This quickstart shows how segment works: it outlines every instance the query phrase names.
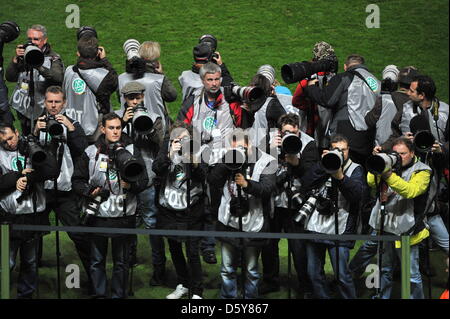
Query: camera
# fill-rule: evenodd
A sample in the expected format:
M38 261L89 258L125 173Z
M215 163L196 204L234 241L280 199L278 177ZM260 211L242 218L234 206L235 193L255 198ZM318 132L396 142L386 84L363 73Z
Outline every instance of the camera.
M390 170L398 170L401 166L402 160L400 156L397 152L393 152L388 154L386 153L380 153L373 155L369 156L366 161L366 166L367 170L373 174L382 174Z
M238 148L233 148L226 151L226 152L222 158L222 163L230 170L235 172L240 170L244 168L244 167L247 163L247 153L245 148L243 147L236 147Z
M98 214L100 205L109 198L110 194L110 192L106 189L101 189L101 190L95 198L89 198L87 202L87 204L84 210L84 216L82 216L81 220L81 224L84 225L89 225L90 221L90 217ZM89 195L93 190L97 187L91 187L90 191L89 189Z
M317 196L316 207L317 211L322 215L326 215L327 216L335 213L339 210L338 209L335 203L332 199L332 193L333 191L331 179L329 178L321 189Z
M138 58L140 57L138 53L138 51L140 46L140 42L137 40L133 39L129 39L125 41L123 45L123 49L125 53L127 56L127 60L131 60L131 59L136 57Z
M19 35L20 33L20 29L18 25L15 22L11 21L7 21L5 22L0 24L0 46L2 42L3 43L8 43L15 40Z
M432 147L435 142L435 138L433 134L430 131L426 130L420 130L415 133L413 142L417 151L422 153L426 153L431 151Z
M248 200L242 197L239 200L239 197L232 197L230 203L230 214L233 216L238 217L242 217L248 213L249 211L249 204Z
M148 134L152 131L154 123L149 114L147 109L146 109L142 103L141 103L134 108L134 114L132 119L132 123L134 130L143 135Z
M281 153L288 154L299 154L302 148L302 143L300 137L290 132L285 132L282 137L281 148Z
M31 160L33 166L35 165L39 165L45 162L47 157L46 153L43 149L39 144L34 136L30 135L26 137L20 137L18 148L20 153Z
M98 39L96 30L92 27L88 26L83 26L78 29L76 34L77 38L77 41L81 39L83 37L94 37Z
M125 182L132 183L138 181L145 169L143 165L120 143L114 143L109 145L109 157L112 161L115 168L119 171L120 175Z
M322 157L321 162L322 166L328 174L333 174L339 170L343 165L344 161L344 156L341 150L337 148L333 148L335 149L332 149L326 154Z
M310 78L313 74L321 72L331 72L336 73L338 69L338 61L336 55L331 55L325 57L318 61L310 62L305 61L288 64L283 65L281 69L281 74L284 82L289 84L300 81L307 78Z
M46 130L50 136L55 137L63 135L64 131L63 125L56 120L55 116L51 115L47 115L44 121L46 122Z
M294 217L294 221L298 223L302 222L303 221L314 212L316 206L317 198L314 196L310 196L304 203L301 207L297 214Z
M215 62L217 61L214 61L220 57L215 53L217 49L217 40L213 35L209 34L204 34L206 35L202 35L199 39L199 43L205 43L209 45L211 52L210 61Z
M20 46L25 50L24 56L23 57L19 57L19 59L23 60L25 64L31 67L36 68L41 66L44 62L44 53L36 46L31 42L28 42Z
M227 101L239 100L245 103L252 103L256 101L264 99L266 97L263 89L258 87L252 86L245 86L243 87L233 84L232 85L224 87L224 93Z

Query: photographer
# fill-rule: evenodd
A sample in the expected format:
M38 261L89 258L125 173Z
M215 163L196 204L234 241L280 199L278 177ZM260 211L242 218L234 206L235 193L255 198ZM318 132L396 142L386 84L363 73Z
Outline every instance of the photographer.
M294 217L299 208L293 202L295 197L303 195L301 192L301 184L300 180L303 176L313 165L319 161L318 151L314 140L305 133L300 131L299 126L299 119L298 115L290 113L281 116L278 121L279 132L275 136L271 146L275 147L281 150L278 164L277 177L277 195L275 198L275 213L269 218L270 232L278 233L282 231L287 232L302 232L303 230L300 224L294 222ZM270 239L268 245L264 246L262 250L263 278L260 291L261 294L279 290L279 251L278 247L279 239ZM289 239L288 242L293 255L294 265L297 273L300 289L306 297L310 294L312 288L307 274L306 251L305 243L303 240ZM295 154L291 154L292 151L283 149L283 142L287 144L287 139L283 140L283 137L291 135L295 135L301 142L301 148L297 150Z
M317 164L307 171L302 180L304 190L318 190L314 195L316 199L314 209L305 222L305 229L310 232L324 234L355 234L359 210L359 205L367 189L365 181L364 170L360 165L353 162L349 156L350 149L348 139L338 134L330 137L330 151L324 150L321 162ZM330 299L330 294L324 273L325 253L328 251L334 272L338 280L337 287L340 296L345 299L355 299L356 295L354 284L348 268L348 262L350 251L354 246L354 241L309 240L307 244L307 260L309 277L312 283L314 296L321 299ZM337 169L330 170L327 161L330 157L332 152L339 157L339 164Z
M344 72L336 75L330 79L327 85L321 88L316 85L318 79L308 81L308 86L304 88L305 94L314 102L332 110L333 116L330 121L329 128L326 135L341 134L347 137L349 141L350 151L350 156L355 163L363 163L366 157L371 154L373 148L374 138L374 130L369 130L364 120L364 115L373 108L376 99L380 92L381 86L379 81L370 73L365 65L365 61L363 57L359 55L351 55L347 57L344 66Z
M44 108L44 96L46 88L52 85L59 85L63 82L64 70L64 65L59 55L52 50L48 42L47 31L45 27L41 25L33 25L27 31L27 43L24 45L18 45L14 56L6 71L6 80L10 82L18 82L10 100L11 107L15 109L21 124L23 134L27 135L31 133L31 118L36 119L42 112ZM43 64L39 66L30 66L25 63L25 48L31 45L36 47L43 53L44 57ZM32 73L34 84L34 95L35 101L34 110L30 109L29 89L30 73Z
M36 141L19 136L19 131L9 124L0 124L0 216L2 220L14 224L40 224L41 216L46 204L45 200L44 181L56 177L58 173L56 162L37 145ZM17 298L32 298L32 294L36 290L38 282L37 263L37 256L39 232L21 231L13 230L10 234L10 265L11 269L15 268L17 255L20 249L20 269L17 286Z
M328 146L329 138L326 131L329 125L332 114L332 110L314 102L306 95L304 90L308 83L308 79L302 79L297 86L297 87L292 98L292 104L300 110L302 119L301 128L304 131L310 136L314 138L319 149L322 150ZM335 57L335 52L333 47L325 41L316 42L312 51L313 54L312 63L328 59L331 57ZM312 75L311 79L317 79L318 81L319 88L323 89L335 74L332 72L320 72Z
M145 108L145 89L144 85L136 81L130 81L122 87L121 92L125 101L124 108L124 113L122 117L124 130L128 136L132 137L134 146L138 148L145 162L148 178L148 184L144 190L138 194L137 216L139 216L137 225L144 223L146 228L151 229L156 228L157 210L155 200L155 193L154 180L155 174L152 169L153 163L160 149L164 136L163 125L161 117ZM163 285L165 273L165 261L166 263L164 241L163 237L150 235L149 238L152 251L152 262L154 271L149 285L156 286ZM130 263L134 266L137 262L136 256L137 242L137 236L133 235L132 253ZM121 110L116 113L120 114Z
M257 74L252 79L250 86L261 88L264 93L264 103L258 108L252 109L253 121L252 130L253 128L252 144L265 150L269 149L268 148L270 137L270 129L276 128L278 120L282 115L286 114L286 111L283 107L275 94L273 84L267 75ZM270 78L274 80L274 76Z
M199 73L200 69L208 62L212 62L220 66L223 80L223 86L229 85L234 81L230 73L226 66L222 61L222 58L219 52L215 51L215 48L217 44L217 40L211 35L205 35L205 40L212 40L210 41L203 41L196 45L193 49L193 55L194 61L191 70L183 71L181 75L178 78L182 91L182 100L184 104L187 99L191 99L194 91L202 87L203 85ZM202 41L201 37L199 41Z
M194 137L199 134L201 141L201 145L207 144L212 151L212 155L208 163L212 165L217 162L219 152L225 145L226 138L229 137L235 127L241 127L243 115L248 113L241 108L242 103L237 101L230 103L226 101L221 83L222 82L221 69L218 65L208 61L199 71L203 86L202 90L196 90L193 99L186 100L179 112L177 119L193 126L194 132ZM215 242L213 238L209 238L200 244L204 261L211 264L215 264L217 262L215 254ZM205 223L205 230L210 230L214 228L213 221L217 219L213 216L213 212L207 207L209 213L205 215L207 219Z
M83 36L78 40L77 49L77 53L78 59L76 64L68 67L67 68L64 75L64 81L62 86L66 94L67 100L66 111L67 115L80 123L87 136L88 142L90 145L95 143L100 134L100 125L102 116L108 113L112 110L110 103L110 96L117 88L117 74L110 63L106 58L106 53L104 48L98 45L98 41L96 37Z
M88 203L85 207L85 223L90 226L97 227L120 228L136 228L135 214L137 203L137 194L146 188L148 179L144 163L139 151L122 132L122 125L120 117L114 113L110 113L103 116L101 130L102 134L94 145L90 145L76 162L72 179L72 189ZM90 271L96 298L105 298L107 293L106 262L108 242L108 237L112 240L113 271L111 288L112 292L112 298L127 298L127 285L129 269L130 235L94 233L90 236L91 252ZM126 164L138 164L141 169L138 176L127 176Z
M192 127L184 122L177 122L171 127L170 140L166 139L153 165L153 170L157 176L158 184L156 194L156 204L158 208L157 224L159 229L198 230L203 230L204 215L206 195L206 179L207 165L199 162L196 154L191 153L196 150L190 150L192 135ZM186 295L190 289L192 299L201 299L203 290L202 281L202 268L199 253L199 247L200 237L169 237L168 240L172 261L177 274L177 286L175 291L167 295L166 299L179 299ZM185 242L187 261L183 253L182 243Z
M46 209L42 216L48 224L48 215L53 210L57 218L65 226L80 226L80 212L81 210L80 199L72 190L72 185L71 180L74 167L74 161L83 154L84 150L88 146L85 134L79 123L68 117L63 110L66 102L65 95L60 86L50 86L46 91L44 103L45 107L44 115L38 118L35 127L34 134L49 153L57 162L59 174L57 180L49 180L45 182ZM75 246L81 261L89 278L89 269L90 245L83 233L68 233Z
M126 68L126 72L120 75L118 89L121 90L129 81L136 81L140 83L145 87L146 93L144 98L145 106L149 112L159 115L163 121L163 127L164 131L168 131L171 120L168 113L166 102L174 102L177 97L177 91L168 77L164 74L162 65L160 61L161 50L159 42L145 41L139 47L138 52L138 56L131 60L127 60ZM125 101L123 97L120 99L121 105L124 105Z
M401 166L395 172L388 166L383 174L368 173L367 180L370 187L376 189L380 183L387 184L385 191L381 185L382 194L379 196L385 199L385 212L383 228L383 234L406 235L411 235L411 299L423 299L422 281L419 269L419 250L417 244L427 237L429 233L423 221L428 189L431 177L431 168L418 160L415 155L413 143L403 136L394 140L392 150L398 153L401 159ZM393 283L392 278L392 273L397 257L400 257L400 250L397 245L392 242L385 242L384 246L383 263L381 271L381 298L386 299L390 298ZM372 211L369 222L370 226L379 232L381 228L380 199L378 199Z
M211 199L214 211L218 210L218 216L217 231L267 232L269 228L268 216L272 213L273 201L272 195L276 189L276 159L249 144L249 137L246 133L234 132L231 144L233 152L244 153L245 157L241 167L236 170L230 167L231 158L224 157L223 161L212 168L207 178L211 191ZM222 244L222 264L221 268L222 286L220 294L220 298L238 298L237 273L237 266L241 265L245 278L241 282L244 287L244 298L253 299L258 297L258 288L260 275L258 271L258 258L262 247L268 242L264 239L246 239L228 238L221 238Z
M373 109L365 115L365 121L368 127L376 129L376 133L375 142L379 151L383 148L390 149L390 145L394 139L403 134L397 130L399 129L399 122L402 118L404 105L410 101L409 90L411 83L418 74L417 69L411 66L399 70L397 79L398 89L393 92L382 92L380 96L377 98ZM398 129L393 130L396 126Z

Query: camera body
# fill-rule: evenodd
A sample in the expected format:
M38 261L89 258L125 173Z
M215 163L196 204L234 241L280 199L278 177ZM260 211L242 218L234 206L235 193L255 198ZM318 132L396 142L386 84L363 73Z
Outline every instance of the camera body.
M94 198L89 198L87 201L86 206L84 210L84 216L82 216L81 220L81 224L84 225L89 225L90 223L91 217L96 215L98 214L100 205L109 198L110 194L110 192L106 189L101 189L101 190L98 195ZM90 191L89 189L89 195L93 190L97 187L91 187Z
M63 137L64 129L62 124L57 121L55 116L53 115L47 115L44 121L46 122L46 127L45 131L53 138L59 137Z
M321 72L329 72L336 73L338 69L338 61L336 55L329 55L319 60L311 62L307 61L299 62L288 64L282 65L281 71L282 77L285 82L289 84L303 80L309 78L314 74Z

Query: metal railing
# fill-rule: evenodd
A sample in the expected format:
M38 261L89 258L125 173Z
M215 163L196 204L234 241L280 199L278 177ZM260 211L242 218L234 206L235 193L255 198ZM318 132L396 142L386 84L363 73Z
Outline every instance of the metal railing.
M3 224L1 226L1 299L10 299L10 273L9 258L10 244L9 237L11 229L23 231L39 231L52 232L57 231L84 233L96 233L150 235L171 236L206 237L249 238L264 238L275 239L279 238L311 240L350 241L362 240L383 241L401 241L401 295L402 299L410 299L410 236L402 236L384 235L380 236L368 235L334 235L303 233L263 233L216 231L171 230L153 229L88 227L72 226L58 226ZM381 275L381 269L378 274Z

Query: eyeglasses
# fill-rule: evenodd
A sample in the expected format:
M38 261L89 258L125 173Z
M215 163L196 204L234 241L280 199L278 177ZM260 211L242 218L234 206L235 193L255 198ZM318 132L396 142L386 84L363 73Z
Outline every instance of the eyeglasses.
M129 94L125 96L126 99L131 100L138 99L142 98L142 94L140 93L131 93L133 94Z
M42 38L28 38L29 41L34 41L32 40L37 41L41 41Z

